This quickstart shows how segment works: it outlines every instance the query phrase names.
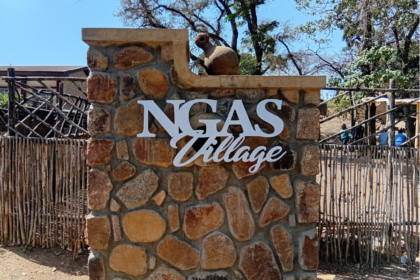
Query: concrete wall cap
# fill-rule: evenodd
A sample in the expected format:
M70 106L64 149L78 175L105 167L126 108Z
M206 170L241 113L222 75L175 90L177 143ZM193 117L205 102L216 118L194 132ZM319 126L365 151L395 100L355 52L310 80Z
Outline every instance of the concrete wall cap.
M201 76L194 73L188 67L186 50L189 49L189 42L188 29L139 29L117 28L82 28L82 40L90 46L117 46L136 43L143 43L153 47L157 47L172 42L174 51L174 65L181 81L193 88L222 88L233 89L244 88L248 89L252 88L267 89L273 88L284 89L323 89L326 85L326 76L253 76L239 75L217 76Z

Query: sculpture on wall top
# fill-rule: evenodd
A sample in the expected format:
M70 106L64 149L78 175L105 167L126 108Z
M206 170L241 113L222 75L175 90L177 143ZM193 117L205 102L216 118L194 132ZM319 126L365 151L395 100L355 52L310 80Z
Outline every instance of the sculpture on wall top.
M221 46L215 46L209 41L209 37L207 33L199 33L195 38L195 44L200 48L204 50L205 55L204 64L209 75L239 75L239 62L238 57L235 51L229 47Z

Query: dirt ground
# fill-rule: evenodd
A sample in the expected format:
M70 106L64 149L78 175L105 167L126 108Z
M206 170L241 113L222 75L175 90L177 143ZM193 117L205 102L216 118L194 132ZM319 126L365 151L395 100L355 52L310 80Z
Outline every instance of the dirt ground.
M365 269L356 264L342 265L344 266L330 264L320 263L318 275L323 274L335 275L337 280L348 280L352 279L357 280L365 279L368 280L406 280L410 279L416 280L420 279L419 262L419 258L418 257L415 265L409 270L405 264L398 264L394 263L386 264L386 262L382 268Z
M321 139L326 137L337 133L340 131L341 127L342 124L346 124L347 127L350 127L350 121L341 119L342 118L336 118L331 120L330 120L320 125Z
M57 247L50 249L43 249L39 248L31 249L25 253L23 248L19 247L8 247L4 248L0 247L0 279L5 280L89 280L88 274L87 262L88 252L78 255L76 261L73 260L73 253L69 251Z
M77 260L73 262L73 253L58 247L50 249L44 249L38 248L32 249L25 253L22 247L0 247L0 279L7 280L88 280L87 271L87 260L88 252L79 255ZM391 280L420 279L419 274L419 258L411 270L407 270L407 266L395 264L388 264L382 268L367 269L357 268L354 264L343 266L321 263L318 274L322 277L321 275L329 275L330 277L324 279L334 279L330 276L335 275L337 280L363 279L370 280Z

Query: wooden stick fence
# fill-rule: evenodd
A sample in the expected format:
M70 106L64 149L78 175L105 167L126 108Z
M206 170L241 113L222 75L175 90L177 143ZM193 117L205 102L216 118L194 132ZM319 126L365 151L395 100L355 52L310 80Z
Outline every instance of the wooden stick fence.
M372 267L381 265L381 261L400 261L400 257L405 254L407 258L408 265L412 265L419 250L419 191L418 187L420 172L416 162L416 156L420 154L420 149L377 146L328 145L322 144L320 148L321 155L320 166L321 172L318 178L321 188L320 221L318 229L321 243L320 254L328 262L334 260L341 264L349 261L366 264ZM392 158L390 167L388 156Z
M12 243L18 245L38 245L48 248L58 245L73 249L85 247L84 238L85 216L88 212L86 200L86 174L87 170L85 160L86 142L82 140L58 139L38 139L2 137L0 143L0 243Z

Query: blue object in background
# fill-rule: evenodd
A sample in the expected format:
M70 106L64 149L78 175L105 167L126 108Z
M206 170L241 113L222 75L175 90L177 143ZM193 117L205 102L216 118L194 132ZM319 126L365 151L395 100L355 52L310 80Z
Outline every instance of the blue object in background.
M406 142L407 139L405 135L400 132L396 135L395 136L395 146L397 147L401 145L402 143Z

